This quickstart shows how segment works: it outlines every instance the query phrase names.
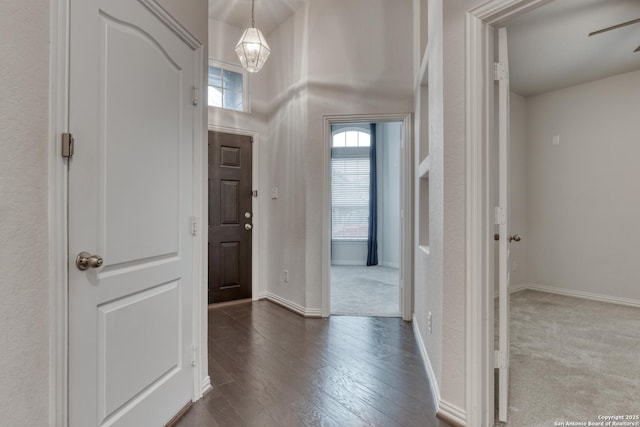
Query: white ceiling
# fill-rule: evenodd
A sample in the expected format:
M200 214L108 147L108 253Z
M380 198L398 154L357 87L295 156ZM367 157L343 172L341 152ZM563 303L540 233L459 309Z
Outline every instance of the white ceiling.
M522 95L527 96L591 81L622 73L640 69L640 52L632 53L640 44L640 23L589 37L590 32L634 19L640 18L640 0L557 0L512 19L507 24L508 33L510 78L512 90Z
M640 44L640 23L588 38L588 33L596 30L640 17L640 0L554 0L547 4L510 20L507 24L508 31L511 89L522 95L528 96L595 80L622 73L640 69L640 52L632 53ZM267 35L292 15L294 11L309 0L255 0L255 16L256 26ZM209 17L243 29L251 24L251 0L209 0Z
M276 28L288 18L292 15L295 10L308 0L255 0L255 24L263 33L268 34ZM243 29L251 25L251 0L209 0L209 17Z

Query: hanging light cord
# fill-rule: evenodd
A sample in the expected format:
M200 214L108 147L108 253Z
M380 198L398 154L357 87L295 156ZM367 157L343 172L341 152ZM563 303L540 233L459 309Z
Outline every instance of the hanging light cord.
M252 0L251 17L252 15L252 27L255 28L254 11L254 0Z

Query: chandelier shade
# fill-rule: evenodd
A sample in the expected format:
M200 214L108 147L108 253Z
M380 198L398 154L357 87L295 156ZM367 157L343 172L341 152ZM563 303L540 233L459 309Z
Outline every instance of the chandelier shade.
M260 30L254 27L251 27L246 29L237 44L235 50L239 58L244 69L249 72L255 73L261 70L271 52L270 48L264 36Z
M264 36L260 30L255 28L254 9L256 0L252 0L251 15L251 27L246 29L236 45L235 50L239 58L244 69L249 72L256 73L261 70L271 52L268 44Z

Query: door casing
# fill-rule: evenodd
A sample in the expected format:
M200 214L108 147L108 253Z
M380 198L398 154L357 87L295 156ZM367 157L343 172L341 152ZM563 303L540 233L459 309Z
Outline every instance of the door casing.
M493 207L491 201L488 157L495 113L493 107L493 74L492 65L494 61L493 32L495 27L518 15L547 3L552 0L492 0L466 12L465 68L466 158L466 298L466 425L492 427L494 419L494 354L493 295L494 291L493 262Z
M262 232L262 228L260 221L260 208L259 197L263 196L263 190L259 189L259 133L255 131L251 130L221 126L209 124L207 129L211 131L239 135L253 137L252 150L252 189L258 192L258 198L252 197L252 211L253 215L252 222L253 226L252 241L252 300L257 301L261 298L265 297L266 290L261 288L259 280L260 276L260 265L259 250L260 236ZM205 170L208 170L208 145L205 143L203 155ZM202 230L208 230L208 214L203 217ZM204 176L204 180L205 189L208 176ZM208 198L204 198L208 203Z
M68 263L68 160L61 157L61 134L69 131L69 70L70 0L50 0L49 98L49 124L48 150L49 168L48 179L49 185L48 204L49 282L49 426L64 427L68 425L68 284L69 278L67 269ZM203 158L204 146L206 111L200 100L206 99L207 76L205 71L207 64L202 42L195 38L158 4L156 0L142 0L154 13L177 33L194 45L198 64L196 68L201 86L194 117L193 208L196 224L207 217L208 207L206 199L206 168L195 159ZM193 401L198 400L212 388L208 372L206 296L207 283L206 239L203 239L202 224L193 240L193 267L194 287L193 310L194 342L199 344L195 350L197 356L194 372Z
M330 302L331 222L330 218L331 206L330 194L331 128L331 124L352 123L396 122L401 122L403 126L403 135L401 143L401 228L400 285L402 289L402 297L400 303L400 310L402 317L405 321L411 321L413 314L413 259L412 255L413 235L413 140L412 115L408 114L375 114L353 115L332 115L323 117L323 150L324 178L322 224L322 317L330 317Z

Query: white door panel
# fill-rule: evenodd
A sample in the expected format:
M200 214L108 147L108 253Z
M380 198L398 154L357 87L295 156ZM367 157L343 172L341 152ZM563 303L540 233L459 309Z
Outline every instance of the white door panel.
M179 282L173 282L100 305L98 309L98 390L100 407L99 411L102 418L106 417L141 393L176 374L180 368L180 295Z
M180 201L179 177L181 112L181 70L158 46L156 41L136 28L129 27L102 16L105 78L101 87L103 94L99 99L102 112L100 141L105 163L103 171L105 213L103 254L111 265L132 260L145 259L170 254L177 254L179 240L177 230Z
M124 0L72 0L70 15L70 97L69 128L76 141L75 152L69 163L69 416L71 427L104 426L162 426L191 399L193 387L192 352L193 261L190 221L193 194L192 165L194 114L191 92L196 83L196 53L143 3ZM97 269L77 270L75 256L82 251L103 256L103 265Z

